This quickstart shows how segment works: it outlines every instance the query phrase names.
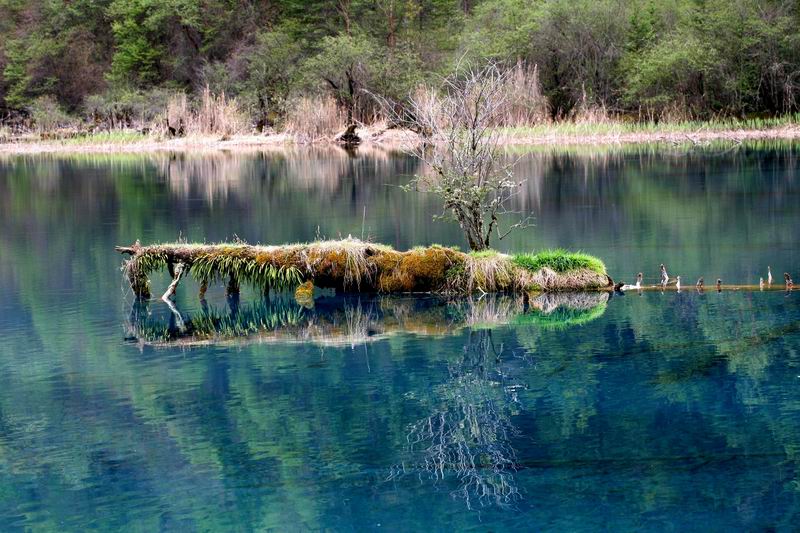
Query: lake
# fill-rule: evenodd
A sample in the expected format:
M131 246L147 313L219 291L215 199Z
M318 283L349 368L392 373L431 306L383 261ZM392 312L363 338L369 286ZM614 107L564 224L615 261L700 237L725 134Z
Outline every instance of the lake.
M198 302L195 283L181 284L173 311L159 300L135 304L120 270L122 259L113 246L181 239L212 242L234 239L273 244L353 235L405 248L434 243L465 246L456 224L431 220L438 212L435 198L401 189L421 167L407 156L366 149L354 155L331 149L301 149L261 153L2 156L0 169L0 530L251 531L642 530L794 530L800 518L800 292L694 291L696 278L755 285L769 264L780 281L785 270L800 279L800 144L758 143L699 147L655 146L514 153L517 178L527 178L513 209L535 216L535 225L496 244L500 250L519 252L555 247L583 250L603 258L612 277L632 281L639 270L654 283L661 262L692 287L681 292L540 297L527 303L508 295L450 299L434 296L320 295L313 307L303 307L286 295L274 294L266 301L249 291L229 302L221 286L210 288L207 306ZM153 278L156 294L167 286L166 276Z

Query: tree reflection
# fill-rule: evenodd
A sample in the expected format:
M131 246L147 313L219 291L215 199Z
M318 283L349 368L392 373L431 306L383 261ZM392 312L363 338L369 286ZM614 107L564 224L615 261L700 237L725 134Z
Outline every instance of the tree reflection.
M517 454L510 441L520 433L510 421L513 408L517 401L514 387L499 366L503 348L494 346L491 330L471 330L460 360L448 365L449 379L434 390L437 407L429 416L412 423L407 434L408 450L411 460L394 468L389 478L396 478L413 470L419 471L421 477L427 477L435 481L442 481L451 475L455 476L459 485L451 494L463 500L468 508L491 505L510 506L522 497L513 476L517 468Z

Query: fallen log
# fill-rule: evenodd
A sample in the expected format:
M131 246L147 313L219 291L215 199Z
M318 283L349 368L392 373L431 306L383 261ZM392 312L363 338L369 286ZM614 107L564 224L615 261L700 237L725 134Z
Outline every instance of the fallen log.
M177 266L184 277L188 274L201 284L201 296L210 282L228 279L228 293L237 292L241 282L266 293L270 288L293 290L303 282L311 282L314 286L349 292L409 293L413 292L461 293L584 291L589 290L612 290L613 283L601 262L595 259L594 266L560 271L557 264L537 263L537 269L528 268L514 256L493 252L469 254L451 248L436 246L415 248L404 252L397 251L388 246L350 239L278 246L251 245L243 243L219 244L160 244L142 246L138 241L132 245L116 247L117 252L131 256L123 267L135 295L140 298L150 298L149 274L165 268L172 274L173 281L164 296L168 298L173 295L181 278Z

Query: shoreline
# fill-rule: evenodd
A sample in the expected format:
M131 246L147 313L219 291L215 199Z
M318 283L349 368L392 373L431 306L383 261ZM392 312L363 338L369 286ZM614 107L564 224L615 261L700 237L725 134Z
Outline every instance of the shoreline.
M161 139L145 136L137 140L105 140L106 133L82 137L59 140L41 140L30 138L15 139L0 143L0 154L18 155L56 153L131 153L230 151L266 151L290 148L342 146L331 138L309 142L298 142L291 134L275 133L264 135L237 135L227 139L216 136L197 136L174 139ZM558 126L534 132L518 131L512 128L501 129L499 133L499 145L511 147L605 146L664 143L697 145L713 141L728 141L734 143L757 140L800 140L800 124L761 129L702 129L674 131L667 125L663 130L647 131L624 131L624 127L610 127L610 131L593 133L561 132ZM357 147L381 148L388 150L400 150L419 142L419 136L413 132L401 130L384 130L377 133L365 128L359 131L363 140Z

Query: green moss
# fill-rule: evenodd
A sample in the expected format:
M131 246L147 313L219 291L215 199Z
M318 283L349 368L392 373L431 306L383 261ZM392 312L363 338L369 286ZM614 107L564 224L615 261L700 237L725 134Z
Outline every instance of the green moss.
M468 255L474 258L480 259L494 257L498 256L499 252L489 249L491 250L475 251L471 251Z
M545 267L549 268L558 273L562 273L580 269L587 269L602 274L606 274L606 268L603 262L599 259L591 255L580 252L570 252L560 249L553 249L539 252L535 254L522 254L514 255L512 259L513 263L517 266L528 270L532 272L536 272Z

